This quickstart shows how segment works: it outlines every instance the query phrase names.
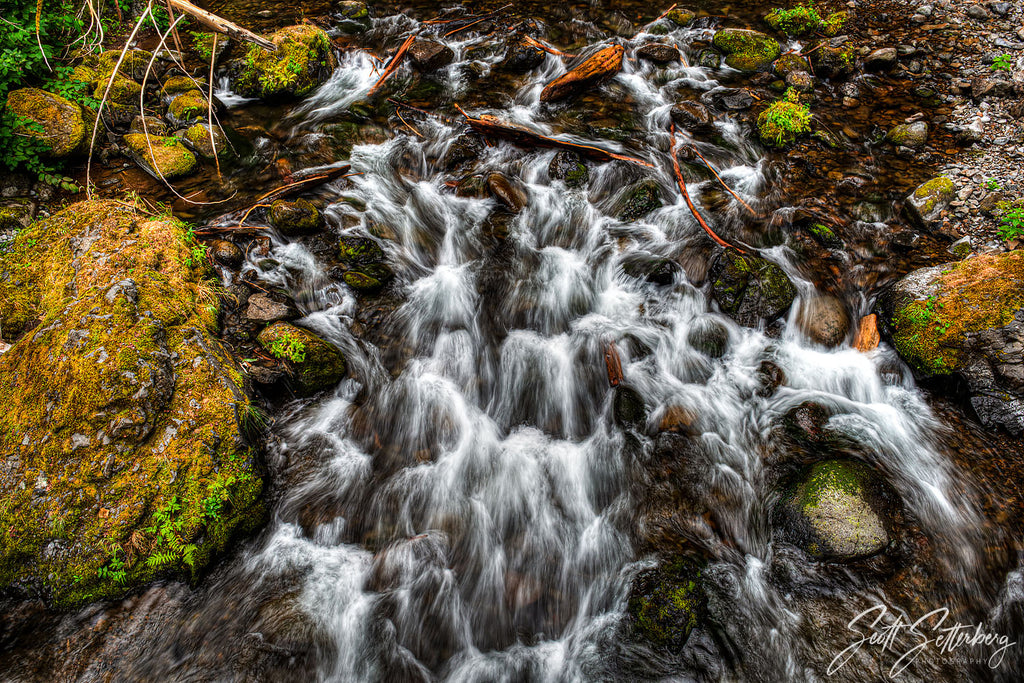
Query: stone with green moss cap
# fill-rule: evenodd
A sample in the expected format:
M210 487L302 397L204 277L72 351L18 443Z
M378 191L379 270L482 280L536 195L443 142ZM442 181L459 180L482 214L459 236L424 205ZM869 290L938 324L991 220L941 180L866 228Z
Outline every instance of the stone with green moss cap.
M730 29L721 29L715 34L712 41L715 47L727 54L726 63L730 67L743 71L752 72L764 69L780 56L781 51L778 41L763 33L745 29Z
M198 123L187 129L184 134L184 139L194 152L203 158L212 160L215 156L221 159L229 158L234 155L234 151L227 138L219 126L215 126L211 129L206 123Z
M38 138L50 146L50 155L56 158L66 157L81 150L85 136L85 124L80 106L60 96L36 88L24 88L12 91L8 95L6 107L14 114L30 121L30 125L18 125L18 132Z
M258 342L270 354L287 364L297 393L301 395L309 395L334 386L344 377L346 369L345 359L342 353L335 347L311 332L286 322L276 322L263 330L258 337Z
M641 571L633 580L627 605L627 610L633 632L656 646L677 650L683 647L697 624L704 609L705 597L700 585L700 565L694 561L679 559L665 565Z
M239 532L254 529L262 519L262 476L242 428L254 410L239 367L215 337L219 305L214 285L203 280L199 248L181 223L167 218L148 218L119 201L80 202L22 231L0 259L0 326L15 345L0 357L0 452L5 455L0 475L0 523L5 539L0 546L0 586L12 586L64 606L113 597L166 572L194 576Z
M978 255L953 263L916 270L894 284L879 297L878 309L882 330L900 355L920 377L959 376L968 387L971 406L985 425L991 428L1001 427L1016 435L1024 433L1024 250L998 255Z
M387 256L376 240L355 235L344 235L340 240L339 256L342 266L341 279L352 288L365 293L374 293L382 289L393 277L393 272L387 262Z
M914 190L906 199L905 208L910 218L921 227L928 227L942 217L942 212L955 196L955 187L953 182L949 177L939 176L924 183Z
M721 309L741 325L755 327L762 321L769 322L776 320L788 310L796 295L796 289L780 267L760 257L740 254L730 250L723 253L716 261L712 268L712 292Z
M796 542L811 555L818 558L855 559L875 555L889 544L889 536L875 500L875 473L864 464L852 461L832 460L814 464L791 495L783 501L791 526L788 531Z
M271 205L269 216L271 224L286 236L294 236L316 232L325 224L322 214L312 203L305 199L300 198L294 201L278 200Z
M96 100L103 100L105 95L107 102L128 107L138 108L142 86L137 82L118 73L113 75L111 80L111 71L99 75L95 83L93 95Z
M199 120L204 120L208 117L209 105L207 97L199 90L191 90L175 96L168 106L168 113L175 122L182 124Z
M196 158L184 145L178 138L131 133L124 136L124 141L140 165L154 176L161 175L166 179L170 179L186 176L194 172L198 165Z
M234 83L235 89L244 96L270 99L286 97L303 97L327 79L336 64L329 39L324 31L312 25L305 24L281 29L269 37L277 46L276 52L269 52L255 45L250 45L244 58L234 65L236 76Z

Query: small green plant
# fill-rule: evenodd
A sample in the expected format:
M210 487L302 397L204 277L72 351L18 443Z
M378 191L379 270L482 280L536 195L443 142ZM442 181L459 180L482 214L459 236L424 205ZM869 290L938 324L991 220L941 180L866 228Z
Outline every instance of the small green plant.
M988 178L985 182L985 186L988 190L993 191L997 191L1000 189L1000 185L995 178Z
M806 4L801 3L791 9L775 8L765 17L765 22L774 29L795 36L803 35L818 31L830 36L836 35L845 23L848 16L846 12L836 12L823 18L814 6L812 1Z
M303 341L290 332L286 332L273 342L270 349L271 353L278 359L286 359L299 364L305 360L305 347Z
M156 537L152 553L146 560L146 565L154 569L166 568L180 561L191 568L195 569L195 555L198 549L196 545L189 543L185 543L180 534L184 528L185 518L181 515L182 507L175 495L167 504L153 513L153 524L143 531Z
M183 265L188 268L198 267L208 262L209 258L209 248L198 242L195 235L194 228L190 227L186 230L183 241L189 253L184 260ZM177 139L171 138L172 141L169 146L177 145ZM169 144L165 140L164 145Z
M757 122L760 136L765 143L777 147L783 147L795 141L796 137L810 131L810 123L812 116L809 107L799 102L799 95L793 88L789 88L781 99L775 101L759 115Z
M103 566L97 568L97 575L101 580L112 581L119 584L124 584L127 576L125 563L120 556L120 546L115 546L111 559Z
M1001 237L1006 243L1024 237L1024 205L1019 201L1015 203L1007 202L1001 202L997 206L997 210L1000 221L999 232Z
M1012 56L1007 53L1003 53L995 58L990 68L993 71L1004 71L1008 72L1012 70L1014 61Z

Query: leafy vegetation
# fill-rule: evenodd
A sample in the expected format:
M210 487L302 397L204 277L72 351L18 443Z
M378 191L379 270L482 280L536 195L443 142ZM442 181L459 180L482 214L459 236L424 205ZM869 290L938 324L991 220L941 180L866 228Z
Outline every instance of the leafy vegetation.
M1008 72L1012 70L1013 62L1013 57L1007 53L1003 53L995 58L991 66L991 70L996 71L1004 71Z
M812 115L808 106L800 103L798 93L791 87L786 92L782 98L774 102L760 114L757 121L761 139L767 144L777 147L783 147L792 143L799 135L809 132Z
M1015 202L1001 202L997 207L1000 224L999 228L1000 236L1004 241L1009 242L1024 237L1024 203L1019 201Z
M270 349L271 353L278 359L286 359L296 363L302 363L305 359L305 345L302 340L298 338L289 332L286 332L273 342Z
M815 32L821 32L829 36L835 36L846 22L848 16L846 12L836 12L823 18L811 2L806 5L800 4L790 9L774 8L765 18L765 22L774 29L795 36L803 35Z

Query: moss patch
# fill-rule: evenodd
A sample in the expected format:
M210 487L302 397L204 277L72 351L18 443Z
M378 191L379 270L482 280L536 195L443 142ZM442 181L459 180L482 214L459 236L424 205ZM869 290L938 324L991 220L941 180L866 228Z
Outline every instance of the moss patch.
M31 127L19 126L19 133L38 137L50 146L50 154L54 157L65 157L80 150L85 137L85 125L80 106L60 96L36 88L23 88L9 93L6 104L7 108L16 115L37 124Z
M685 560L679 560L669 565L643 571L634 580L628 602L628 611L634 632L655 645L677 649L682 647L697 624L704 605L704 596L700 586L700 568L695 564Z
M300 97L307 94L327 77L336 64L326 32L311 25L285 27L274 34L271 39L278 47L277 51L269 52L255 45L250 46L239 68L239 74L235 86L239 93L246 96L270 99L284 97Z
M943 375L955 372L960 366L960 352L966 334L1007 325L1024 306L1024 251L1019 250L1002 255L984 255L964 260L943 271L936 270L932 286L934 293L925 300L905 299L894 306L888 321L892 331L892 341L899 354L915 369L927 375Z
M163 137L141 134L128 134L123 137L125 143L143 164L147 166L154 175L156 170L166 178L171 179L188 175L195 171L197 167L197 161L194 155L175 137Z
M65 606L113 596L165 572L196 574L237 530L251 529L260 522L262 482L251 450L241 437L239 418L251 410L241 373L225 349L209 333L217 317L217 298L192 258L195 246L183 224L167 219L149 220L117 201L80 202L18 234L11 248L0 256L0 312L5 330L17 329L24 334L0 359L0 451L6 456L0 471L0 525L6 541L0 547L0 586L13 584Z
M717 32L713 38L714 46L728 55L726 59L726 64L733 68L743 71L757 71L764 68L780 56L781 51L778 41L768 35L754 31L742 29L724 29Z
M286 322L277 322L262 331L258 338L259 343L270 354L288 364L297 389L302 394L310 394L334 386L344 376L346 368L344 356L333 346L309 331Z
M199 90L191 90L175 96L168 106L168 111L173 118L180 122L188 122L206 118L209 112L208 101L205 95Z

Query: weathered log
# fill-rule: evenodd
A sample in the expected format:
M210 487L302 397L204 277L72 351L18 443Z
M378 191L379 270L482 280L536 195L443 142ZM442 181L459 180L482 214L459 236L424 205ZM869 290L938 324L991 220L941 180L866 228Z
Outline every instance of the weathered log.
M193 16L196 20L211 29L237 39L255 44L268 51L276 51L278 47L274 43L242 27L196 6L186 0L168 0L168 4L173 8Z
M589 57L563 75L548 83L541 92L540 98L541 102L552 102L576 95L582 90L599 85L612 77L621 70L623 57L625 50L621 45L613 45L604 48Z
M577 143L541 135L523 126L502 121L493 116L485 115L478 117L472 117L456 105L457 110L464 115L471 128L481 135L505 139L518 146L563 149L572 151L593 161L604 162L618 160L653 168L652 164L641 159L611 152L593 145Z

